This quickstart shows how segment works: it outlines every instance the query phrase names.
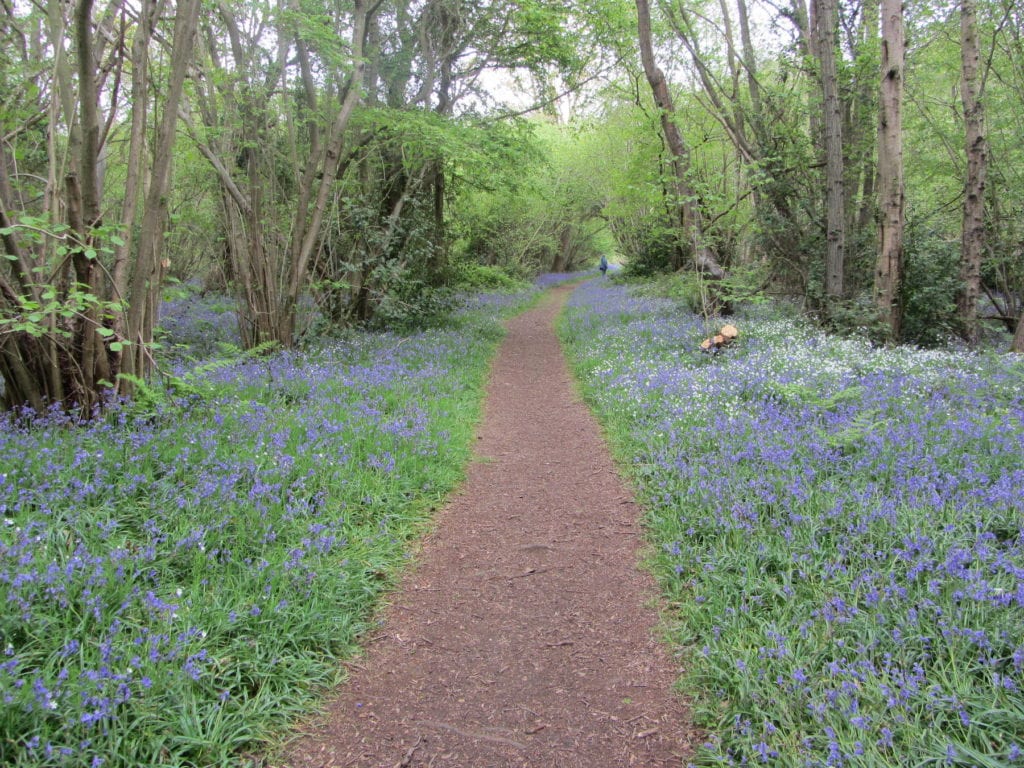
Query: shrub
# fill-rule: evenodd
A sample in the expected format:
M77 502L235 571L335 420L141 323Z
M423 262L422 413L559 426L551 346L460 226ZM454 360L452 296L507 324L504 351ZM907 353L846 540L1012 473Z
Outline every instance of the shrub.
M903 307L903 337L905 341L928 347L934 347L946 342L957 333L956 296L959 286L959 242L948 241L935 236L923 236L908 228L902 293Z
M468 291L506 291L513 292L523 290L527 284L518 276L511 275L506 269L496 266L485 265L470 261L461 261L452 265L451 274L451 284L458 289Z

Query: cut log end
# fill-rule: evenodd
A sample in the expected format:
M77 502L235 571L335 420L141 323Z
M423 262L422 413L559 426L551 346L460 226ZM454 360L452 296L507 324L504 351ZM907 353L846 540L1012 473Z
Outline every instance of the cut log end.
M739 333L737 328L730 324L722 327L717 334L702 341L700 347L702 351L707 351L716 350L728 345L738 337Z

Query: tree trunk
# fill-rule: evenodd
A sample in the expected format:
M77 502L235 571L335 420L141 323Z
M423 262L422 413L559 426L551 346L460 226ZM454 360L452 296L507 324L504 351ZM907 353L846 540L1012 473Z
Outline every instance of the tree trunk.
M663 135L671 153L675 199L672 204L678 207L681 230L680 245L684 252L692 253L697 270L716 280L724 278L725 272L705 242L701 214L688 179L690 168L690 155L689 150L675 121L675 111L664 73L657 67L654 59L651 30L650 11L648 0L636 0L638 15L638 35L642 65L659 111Z
M112 272L115 299L127 298L132 242L131 232L135 222L146 142L146 130L150 82L148 49L156 23L163 9L163 1L142 0L139 9L139 22L132 42L131 53L132 70L131 81L131 124L125 174L125 192L121 215L122 236L123 244L115 248Z
M78 176L80 213L83 227L88 230L98 225L100 208L98 183L99 177L98 165L100 128L97 86L97 62L93 47L92 0L80 0L75 12L75 36L77 47L77 60L79 95L79 120L82 142L76 170ZM87 232L83 231L78 234L87 238Z
M797 43L800 53L809 61L820 61L819 51L820 45L818 23L817 19L819 11L815 0L790 0L791 4L789 11L797 32ZM812 108L808 110L808 125L809 135L815 147L822 155L824 151L822 143L824 134L821 110Z
M903 241L905 202L902 149L902 107L905 48L902 0L882 0L881 94L881 106L878 133L878 172L880 212L880 244L875 279L875 299L880 319L888 326L890 338L898 341L901 334L902 309L900 297L903 263Z
M122 370L143 376L146 366L137 362L148 357L159 285L159 252L167 210L164 203L176 117L174 92L184 81L190 46L177 36L180 52L172 52L164 124L154 144L157 159L147 180L150 186L137 247L142 263L129 261L131 232L121 232L123 243L105 225L104 168L105 144L116 120L131 122L122 210L117 224L128 231L136 222L137 191L146 175L145 127L149 101L147 59L155 24L167 0L141 0L134 27L122 16L120 27L114 23L124 4L108 6L99 22L93 19L95 0L78 0L72 4L45 2L47 41L39 44L53 54L53 87L38 95L36 113L47 118L46 171L19 173L15 191L7 170L7 139L0 153L0 226L9 226L7 211L24 205L44 223L31 239L17 232L3 238L3 248L11 258L11 283L0 279L0 312L28 301L46 308L30 317L27 329L3 335L0 359L4 406L28 405L36 409L57 405L91 417ZM121 104L121 82L126 62L125 46L132 37L133 102ZM198 0L184 0L175 13L178 25L197 15ZM127 285L133 269L146 289L133 295ZM144 268L147 254L157 265L155 280ZM32 187L22 179L38 179L45 187L40 195ZM131 330L130 313L142 313L136 332ZM132 342L127 364L122 356L125 340ZM74 58L64 54L72 39ZM114 253L111 265L102 254ZM64 231L55 228L63 221L67 226Z
M101 399L102 390L110 386L110 370L107 350L98 332L103 325L103 317L99 307L94 303L79 314L75 321L71 351L72 359L78 368L78 385L71 394L74 402L67 404L79 408L83 414L90 414ZM71 232L76 233L76 241L72 247L71 257L77 285L83 286L91 297L102 298L102 290L100 282L100 266L94 251L90 257L90 249L92 245L92 230L84 215L84 199L86 195L81 188L79 177L73 173L69 173L66 178L68 225Z
M823 103L826 203L826 230L825 293L827 300L841 299L844 293L845 227L845 200L842 118L836 64L836 44L835 35L836 19L835 0L815 0L815 20Z
M99 189L100 181L99 156L101 131L97 83L97 59L93 44L92 0L80 0L75 9L75 37L77 48L78 96L78 120L82 139L77 157L72 160L72 171L65 176L65 188L68 225L72 234L71 260L78 285L87 286L86 290L92 297L103 298L100 269L95 248L96 229L101 225ZM97 331L104 324L100 307L93 303L76 317L71 353L78 370L78 385L70 395L76 402L68 404L78 407L84 414L90 413L101 399L101 391L110 385L110 368L107 350Z
M740 26L743 65L747 80L754 123L760 123L763 118L760 84L758 79L754 49L750 32L748 8L746 0L738 0L737 5L739 28Z
M441 2L436 9L436 15L433 25L438 31L439 59L436 92L437 101L435 112L443 118L449 118L452 112L453 104L452 92L454 67L457 60L455 34L458 24L458 17L450 12ZM445 221L445 211L446 191L445 158L440 156L432 162L433 220L432 245L427 267L428 279L434 285L440 284L448 265L448 248Z
M1024 354L1024 313L1022 313L1017 325L1017 327L1011 346L1011 352Z
M980 279L981 261L985 238L984 203L988 155L984 123L984 111L978 80L980 54L978 43L975 0L961 0L961 90L964 113L967 172L965 184L961 246L960 279L961 285L957 303L963 338L971 345L978 344L980 332L977 309L980 292Z
M293 231L298 234L293 239L289 255L291 270L281 317L280 337L290 336L294 330L295 314L299 296L306 285L311 257L320 239L323 219L341 164L341 153L349 120L363 92L365 64L363 53L369 12L365 0L354 0L353 7L351 54L353 67L345 86L342 103L331 127L324 153L317 193L311 209L306 204L297 208L293 221Z
M575 227L571 224L565 224L561 229L559 236L559 246L556 250L551 265L551 271L555 273L565 272L570 262L573 237L575 233Z
M153 341L152 333L164 269L161 256L167 222L167 196L177 130L178 109L192 56L201 0L179 0L175 17L174 35L170 59L170 69L160 125L154 139L154 157L136 248L136 256L128 296L129 306L124 334L130 345L121 360L123 373L144 378L150 371L150 353L147 347ZM130 381L120 386L121 391L131 391ZM132 105L140 109L144 105Z

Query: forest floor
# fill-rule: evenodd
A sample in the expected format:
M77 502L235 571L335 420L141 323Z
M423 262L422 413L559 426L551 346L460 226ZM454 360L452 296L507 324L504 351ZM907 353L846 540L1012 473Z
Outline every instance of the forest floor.
M638 507L618 474L599 427L577 393L552 325L572 289L564 286L547 292L538 306L512 319L492 368L473 461L464 484L443 510L382 615L379 629L322 715L307 723L274 763L281 768L513 768L617 768L621 766L683 766L700 736L692 727L684 701L671 690L679 665L657 640L657 595L653 579L637 566L643 549Z

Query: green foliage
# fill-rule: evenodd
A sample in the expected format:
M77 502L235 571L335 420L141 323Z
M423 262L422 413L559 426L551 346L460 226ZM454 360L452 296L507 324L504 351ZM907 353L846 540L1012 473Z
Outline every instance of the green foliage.
M647 278L669 272L677 259L675 252L677 247L673 231L665 226L657 225L648 229L635 230L629 233L631 249L627 256L624 272L624 278ZM619 236L623 234L620 229Z
M904 125L904 156L913 160L905 164L908 220L904 304L905 339L926 346L939 345L958 332L955 304L965 165L960 77L959 16L926 4L917 6L908 17L908 38L917 42L908 52ZM981 272L984 286L1002 297L1024 295L1024 271L1021 267L1020 201L1024 196L1024 146L1020 141L1024 100L1021 79L1023 56L1019 42L1022 30L1020 14L1008 14L1002 5L978 4L978 29L981 48L992 52L983 69L985 119L989 157L986 197L986 251Z
M748 265L734 268L725 280L711 281L694 270L683 270L673 273L639 277L636 272L626 271L627 278L636 278L635 290L638 294L671 299L681 303L690 313L701 314L707 305L707 292L712 289L720 302L736 307L764 303L768 300L763 291L767 282L767 271L765 265Z
M491 121L484 122L472 115L461 117L447 117L427 109L395 109L362 107L353 115L354 130L373 136L374 141L367 145L369 155L382 155L394 149L404 171L415 172L431 161L441 160L456 171L455 177L490 186L504 183L517 175L516 168L536 161L531 125L523 120Z
M185 410L213 405L217 398L229 396L231 387L216 383L213 373L229 369L246 361L266 356L277 350L279 346L276 342L265 342L244 351L234 345L222 343L218 344L218 354L180 373L158 370L159 377L155 380L148 380L126 373L117 373L117 380L129 383L130 398L122 406L116 418L141 424L175 408L183 416Z
M889 326L880 316L876 305L868 293L861 293L851 299L840 300L836 299L826 300L817 293L819 312L815 315L821 325L837 335L867 339L876 344L883 344L891 342Z
M567 74L581 67L580 53L566 4L552 0L516 0L516 2L498 2L491 6L493 16L491 29L495 36L490 42L493 54L500 63L509 68L522 67L537 72L542 72L548 67L554 66Z
M584 124L557 126L538 121L533 126L533 161L508 167L510 185L498 187L461 187L453 205L454 251L455 259L499 266L513 274L528 275L546 271L573 271L596 259L600 253L616 250L615 234L606 213L609 190L608 172L610 157L615 157L600 126Z
M510 274L508 270L495 266L485 265L469 261L461 260L451 266L451 283L453 288L468 291L500 291L513 292L523 290L527 284L520 275Z
M670 299L681 304L689 312L698 312L702 305L701 301L699 280L697 274L690 272L663 273L650 276L645 275L641 276L627 268L624 272L623 279L634 281L633 290L640 296L651 296Z
M956 295L959 288L959 241L954 242L910 228L906 242L904 279L901 292L903 304L903 336L905 341L926 347L934 347L948 342L957 332L956 307Z
M215 179L209 172L208 163L200 154L192 142L177 142L174 182L169 192L169 214L170 225L165 236L163 255L169 264L167 282L202 286L221 291L225 290L230 269L226 263L226 244L223 237L221 217L223 213Z
M460 306L457 294L447 287L436 287L427 285L414 280L406 280L399 286L393 285L382 297L368 326L373 328L393 330L399 332L411 332L435 326L443 321Z
M0 299L0 339L9 339L8 355L0 364L0 381L6 376L10 386L0 389L0 396L6 406L45 405L55 402L88 410L101 402L103 391L111 386L109 381L98 381L82 375L82 361L76 356L90 334L99 336L101 353L116 355L130 347L132 342L118 336L113 327L125 310L125 303L119 298L113 300L97 295L93 287L68 278L75 273L67 267L71 260L84 258L91 262L100 262L113 252L111 245L123 245L115 227L97 227L92 230L87 244L76 242L67 226L50 222L48 218L22 214L17 224L0 229L0 235L18 239L21 249L36 251L12 267L19 272L19 291L9 290ZM11 254L5 254L11 262L18 260Z
M0 307L0 333L24 333L34 337L40 337L52 334L66 339L72 337L72 331L67 323L84 314L91 308L99 305L101 301L88 290L88 287L74 282L64 296L58 296L56 289L51 286L40 286L40 301L25 295L16 295L14 306ZM113 332L99 326L96 331L105 335Z
M167 399L164 391L152 386L143 378L122 372L117 374L117 381L126 382L130 385L132 393L130 410L132 418L147 418L166 405Z

